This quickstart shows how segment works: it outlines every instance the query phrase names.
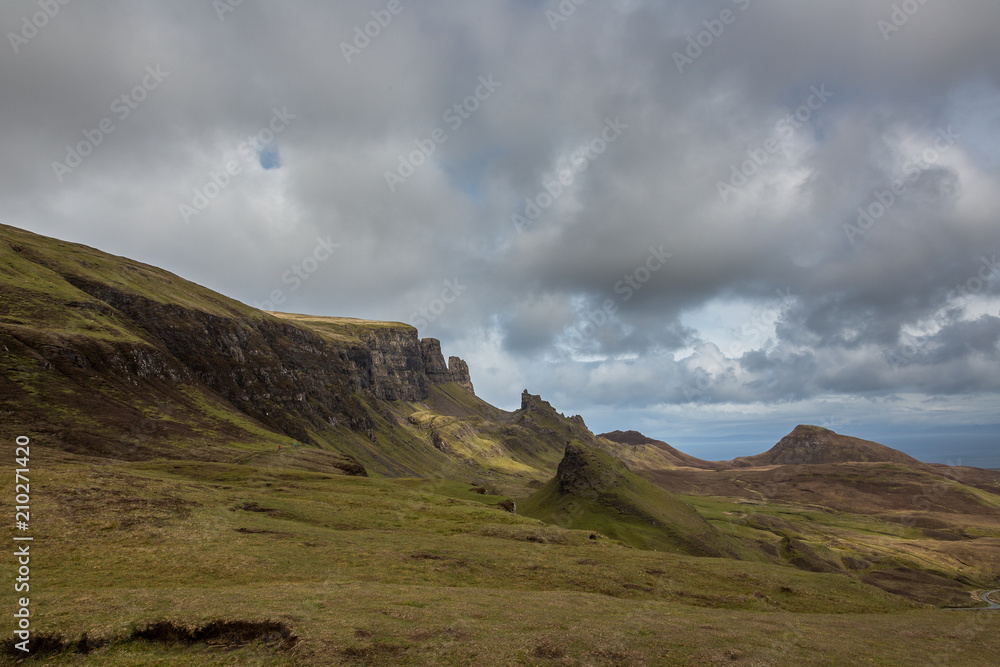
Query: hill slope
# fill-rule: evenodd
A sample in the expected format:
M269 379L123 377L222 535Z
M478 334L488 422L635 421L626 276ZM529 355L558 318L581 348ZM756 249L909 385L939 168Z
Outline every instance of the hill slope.
M924 465L919 461L899 451L874 442L840 434L820 426L799 425L768 451L754 456L736 458L731 462L734 467L745 467L775 465L821 464L855 462L879 462L918 466Z
M569 443L555 476L533 495L520 503L518 513L569 528L594 530L636 547L697 555L737 557L744 552L738 545L722 535L692 508L671 494L633 474L618 460L601 450L578 443Z
M688 467L704 469L719 469L726 466L725 462L718 462L706 461L687 454L678 450L665 442L653 439L639 432L633 430L619 431L600 434L598 437L632 447L651 446L663 451L666 458L674 467Z
M496 409L475 396L467 364L455 356L445 362L438 340L418 337L417 329L402 323L262 312L153 266L6 226L0 226L0 410L11 417L0 423L0 437L30 432L69 452L127 460L159 457L259 463L293 442L321 452L299 465L400 477L441 477L512 486L544 481L553 475L567 438L598 442L579 417L567 418L525 391L520 410L510 413ZM632 459L659 466L656 453L621 448Z

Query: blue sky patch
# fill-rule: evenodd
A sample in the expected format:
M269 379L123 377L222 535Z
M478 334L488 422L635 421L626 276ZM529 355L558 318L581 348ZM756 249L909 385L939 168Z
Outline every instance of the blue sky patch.
M279 168L281 165L279 152L277 146L267 146L260 149L258 156L260 165L263 169L268 170Z

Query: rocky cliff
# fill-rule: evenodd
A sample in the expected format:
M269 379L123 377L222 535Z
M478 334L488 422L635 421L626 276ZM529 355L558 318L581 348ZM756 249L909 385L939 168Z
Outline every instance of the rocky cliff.
M469 391L474 392L467 363L458 357L452 355L446 365L439 340L432 338L426 338L420 341L421 355L423 362L425 376L431 384L441 384L449 382L455 382Z
M354 375L361 388L380 400L397 401L422 401L428 399L430 386L453 382L474 393L468 366L462 359L452 356L446 365L438 339L429 338L419 340L417 329L407 324L388 322L374 322L341 318L272 313L270 314L313 330L335 347L343 350L353 365Z
M421 401L428 397L428 377L425 371L425 364L421 351L421 345L415 329L411 327L400 327L393 329L379 329L364 333L361 337L367 355L362 354L357 365L362 375L366 378L368 387L375 397L384 400Z
M20 423L0 426L50 434L51 440L75 451L132 458L154 457L183 444L198 443L191 454L207 458L224 456L212 447L285 438L309 444L374 445L380 435L400 441L392 406L381 401L424 401L435 384L453 381L472 391L467 366L457 358L445 366L438 342L422 344L415 329L406 324L264 313L152 266L0 225L0 262L8 269L0 274L0 410Z

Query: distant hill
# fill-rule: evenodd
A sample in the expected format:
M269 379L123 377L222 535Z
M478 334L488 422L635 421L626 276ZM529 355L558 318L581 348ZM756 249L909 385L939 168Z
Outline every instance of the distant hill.
M747 554L742 547L722 534L691 507L670 493L632 473L623 463L600 449L575 442L567 445L555 476L533 495L519 504L518 513L568 528L593 530L636 547L706 556L737 557Z
M899 451L874 442L840 434L820 426L798 425L793 431L781 439L776 445L766 452L752 456L735 458L731 463L733 467L748 467L778 465L823 464L833 463L864 462L894 463L915 466L923 466L922 462Z
M645 445L650 445L663 451L672 465L679 467L689 467L714 470L726 467L726 463L706 461L689 455L678 450L665 442L653 439L637 431L632 430L626 431L617 430L612 432L600 434L598 437L622 444L635 447Z

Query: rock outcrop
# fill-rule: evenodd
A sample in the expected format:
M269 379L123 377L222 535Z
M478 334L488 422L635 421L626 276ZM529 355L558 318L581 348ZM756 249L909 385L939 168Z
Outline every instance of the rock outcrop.
M467 363L458 357L452 355L446 365L439 340L432 338L426 338L420 341L420 348L424 374L431 385L455 382L474 394L474 388L472 384Z
M522 393L521 398L521 404L520 411L526 413L556 413L556 411L549 402L542 399L540 395L531 395L526 388Z
M625 464L601 449L573 441L566 444L564 456L558 465L556 475L540 489L520 503L519 514L570 528L596 531L635 547L695 555L740 557L744 552L740 545L707 522L695 509L672 494L633 473Z
M416 330L411 327L401 327L390 329L377 329L361 335L368 352L367 358L361 354L359 371L369 380L369 388L373 395L382 400L420 401L428 397L428 377L422 352L422 345L418 338Z
M216 442L247 441L256 433L245 428L249 421L217 418L218 410L232 408L256 423L305 444L317 444L316 434L343 427L374 443L379 421L390 425L377 401L424 401L434 383L455 381L472 391L467 364L456 358L445 366L438 342L422 345L415 328L404 324L294 315L279 317L258 311L162 270L78 245L70 245L0 225L0 253L6 262L17 264L21 279L0 280L0 304L5 316L0 319L0 346L6 363L0 364L0 382L0 407L17 406L18 414L40 428L55 414L100 415L101 419L52 418L51 426L59 440L80 450L134 457L153 454L145 449L146 431L156 430L158 441L193 439L213 432ZM133 433L145 443L110 448L111 434ZM162 404L187 417L151 419L146 416L162 411L153 406ZM55 411L46 394L65 395L72 408ZM430 374L425 363L425 350L437 352Z

